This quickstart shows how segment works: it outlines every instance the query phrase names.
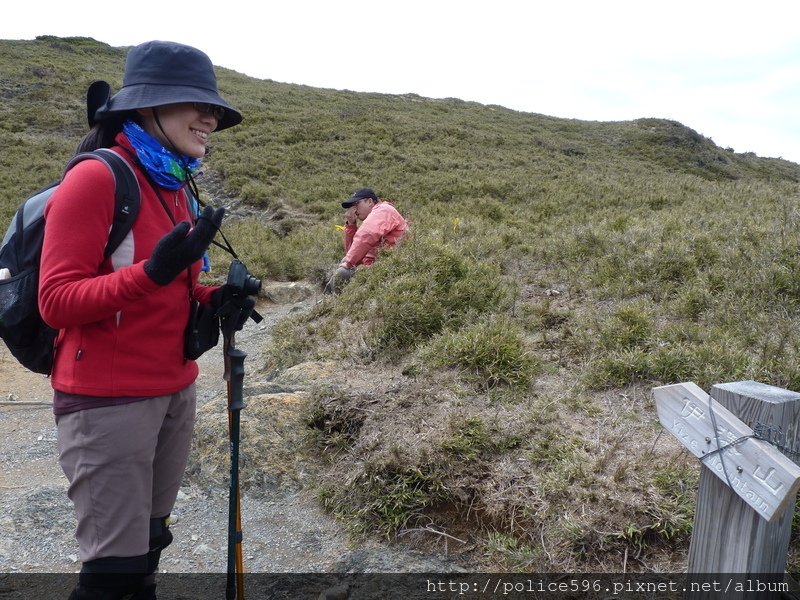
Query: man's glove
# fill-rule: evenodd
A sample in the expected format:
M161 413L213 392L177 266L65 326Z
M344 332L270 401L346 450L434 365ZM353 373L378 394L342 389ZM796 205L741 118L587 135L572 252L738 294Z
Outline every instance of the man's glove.
M215 209L207 205L198 218L195 227L190 231L190 224L184 221L178 224L157 243L150 258L144 264L145 273L156 283L163 286L168 284L191 265L202 258L217 232L224 216L225 208Z
M252 314L256 303L254 297L240 295L238 290L227 283L213 292L211 296L211 305L216 311L216 316L220 317L225 323L233 324L233 331L240 331L248 319ZM226 329L224 325L222 329Z
M324 294L333 294L337 292L340 285L350 280L355 272L355 268L348 268L344 266L339 266L329 280L324 289Z

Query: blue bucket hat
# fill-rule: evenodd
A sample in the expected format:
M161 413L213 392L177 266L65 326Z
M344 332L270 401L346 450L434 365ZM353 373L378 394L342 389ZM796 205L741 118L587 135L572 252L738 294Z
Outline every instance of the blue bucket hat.
M112 97L108 98L108 84L94 82L87 93L87 109L90 125L127 111L170 104L193 102L207 103L224 108L224 114L218 122L216 132L238 124L242 121L242 115L219 95L216 76L210 58L203 52L193 47L173 42L161 41L149 41L132 48L127 56L122 88ZM106 90L104 99L102 90Z

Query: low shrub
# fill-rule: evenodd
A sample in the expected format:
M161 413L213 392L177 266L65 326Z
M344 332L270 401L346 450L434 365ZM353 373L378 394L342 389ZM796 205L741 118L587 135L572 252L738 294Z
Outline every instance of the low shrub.
M468 325L456 330L447 330L433 339L417 352L417 360L428 368L453 368L458 370L464 379L475 384L481 389L489 390L498 386L506 386L528 388L542 367L534 354L526 348L522 335L521 327L506 316L487 315L475 324Z

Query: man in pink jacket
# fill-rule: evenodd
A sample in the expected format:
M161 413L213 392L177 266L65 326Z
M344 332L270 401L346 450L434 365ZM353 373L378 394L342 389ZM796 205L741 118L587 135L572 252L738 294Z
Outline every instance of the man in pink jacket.
M327 294L335 291L336 283L350 279L359 265L370 266L375 262L378 250L384 246L394 246L404 237L408 228L407 222L392 204L379 198L371 188L361 188L341 204L346 210L343 236L346 254L326 287ZM356 225L360 219L361 225Z

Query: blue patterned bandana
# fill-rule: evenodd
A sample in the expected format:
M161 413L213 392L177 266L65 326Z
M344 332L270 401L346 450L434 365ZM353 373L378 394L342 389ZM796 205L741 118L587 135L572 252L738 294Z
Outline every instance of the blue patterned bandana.
M136 122L129 120L123 124L123 131L133 146L141 163L158 185L167 189L176 190L182 187L187 180L189 175L193 175L201 165L201 160L182 154L176 154L165 148L161 143L148 133Z

